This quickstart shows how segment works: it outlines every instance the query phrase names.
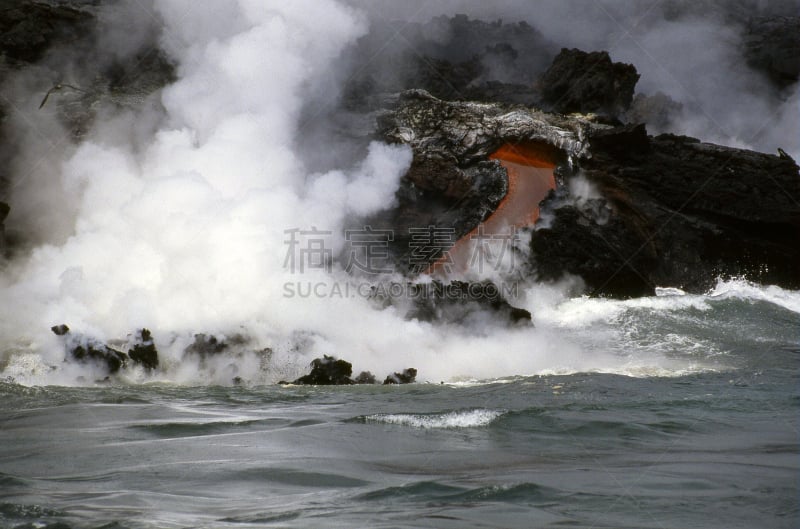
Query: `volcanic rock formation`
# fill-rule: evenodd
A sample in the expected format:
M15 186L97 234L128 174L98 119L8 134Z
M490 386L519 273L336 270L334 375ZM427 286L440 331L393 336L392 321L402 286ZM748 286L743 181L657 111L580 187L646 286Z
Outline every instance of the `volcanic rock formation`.
M587 113L592 112L614 117L627 110L631 103L639 75L632 65L612 62L607 52L595 52L589 53L576 49L563 48L539 81L545 107L553 111L563 113Z
M483 103L445 102L419 90L403 93L395 109L381 117L380 128L385 140L412 146L416 168L434 159L442 172L476 170L500 144L524 141L543 143L563 154L555 173L564 177L557 191L541 204L550 219L533 229L531 263L541 279L555 279L568 272L582 277L593 294L624 297L651 294L656 286L673 286L695 291L706 289L720 275L739 275L792 288L800 287L800 244L800 180L796 163L791 158L702 143L694 138L670 135L648 137L644 125L610 126L579 115L564 116L545 113L525 107ZM568 181L580 175L597 187L602 197L579 204L570 195ZM413 167L407 178L420 180Z
M800 79L800 16L771 16L767 17L755 17L748 22L744 42L744 53L748 64L767 73L772 80L784 86L796 82Z
M344 360L335 358L324 354L323 358L314 359L311 364L311 373L297 379L292 383L303 385L351 385L355 383L351 378L352 372L352 364Z

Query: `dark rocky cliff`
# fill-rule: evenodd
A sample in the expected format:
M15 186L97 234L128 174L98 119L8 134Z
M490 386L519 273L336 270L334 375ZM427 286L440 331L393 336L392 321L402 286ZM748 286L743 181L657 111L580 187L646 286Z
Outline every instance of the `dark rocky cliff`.
M800 177L797 164L786 155L773 155L703 143L693 138L672 135L648 136L643 125L613 126L596 122L586 116L549 114L526 107L492 103L444 102L417 90L401 95L397 108L381 117L381 133L387 141L407 143L414 149L415 163L407 178L444 196L448 191L433 184L435 179L417 168L435 163L437 175L458 174L467 194L476 191L477 176L470 181L463 175L487 173L486 156L501 144L532 140L546 144L564 154L557 172L562 177L557 191L542 203L547 219L533 228L531 243L533 274L551 281L568 272L582 277L593 294L624 297L651 294L656 286L673 286L695 291L705 290L720 275L736 275L793 288L800 287ZM596 186L602 197L580 202L570 195L570 180L581 176ZM449 210L452 217L460 208L459 222L470 228L480 222L471 205Z

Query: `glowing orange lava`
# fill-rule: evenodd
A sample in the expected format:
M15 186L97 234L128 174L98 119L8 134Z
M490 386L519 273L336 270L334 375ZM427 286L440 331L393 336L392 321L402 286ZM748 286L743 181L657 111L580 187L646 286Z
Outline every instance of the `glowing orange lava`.
M506 143L490 155L490 159L497 160L506 169L508 176L508 191L494 212L481 224L456 242L447 255L432 265L428 273L444 274L448 271L453 272L464 272L470 268L470 263L475 264L476 240L499 239L513 233L514 229L531 225L539 218L539 203L555 185L553 170L559 158L558 150L548 145L530 141L524 141L517 143Z

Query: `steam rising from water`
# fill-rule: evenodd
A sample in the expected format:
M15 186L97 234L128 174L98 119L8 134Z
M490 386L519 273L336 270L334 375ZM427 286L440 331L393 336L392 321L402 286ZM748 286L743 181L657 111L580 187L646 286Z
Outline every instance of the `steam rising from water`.
M4 373L27 383L73 383L78 376L92 377L85 369L63 365L63 345L46 330L59 322L104 341L122 338L139 327L152 329L167 377L178 382L229 382L233 376L266 383L295 375L315 356L335 354L379 375L414 365L423 379L486 378L515 374L593 370L635 373L638 368L667 374L687 368L682 362L667 358L661 350L641 349L635 358L615 353L619 332L611 327L568 334L569 319L589 307L618 307L606 301L569 301L567 286L524 285L521 303L534 312L537 329L502 329L487 323L468 328L404 320L395 308L378 310L362 297L286 298L282 285L299 279L285 268L287 230L317 228L333 232L332 253L342 250L342 232L363 217L391 205L399 180L412 160L408 148L371 143L365 157L348 168L311 173L295 145L306 132L300 117L330 103L336 73L331 70L341 52L369 29L364 13L332 0L269 2L241 0L201 4L177 0L154 5L164 24L160 45L178 64L179 80L162 91L159 99L140 111L103 115L90 137L76 148L55 147L29 179L19 182L13 204L29 219L46 209L47 221L41 224L42 243L10 265L0 279L0 357L6 364ZM236 360L181 361L196 332L248 338ZM348 277L336 266L331 274L309 269L300 278L306 283L344 281ZM34 114L40 128L54 131L58 126L51 115ZM275 349L268 370L255 350ZM19 157L30 160L41 152L34 141ZM27 106L38 103L34 94Z

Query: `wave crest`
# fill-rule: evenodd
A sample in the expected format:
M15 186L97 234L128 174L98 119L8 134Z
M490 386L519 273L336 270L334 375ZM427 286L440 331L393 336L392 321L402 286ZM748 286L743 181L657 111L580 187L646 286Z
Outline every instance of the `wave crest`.
M363 422L375 422L405 426L424 429L439 428L445 429L452 428L469 428L486 426L507 412L504 410L472 409L433 414L375 414L362 417Z

